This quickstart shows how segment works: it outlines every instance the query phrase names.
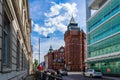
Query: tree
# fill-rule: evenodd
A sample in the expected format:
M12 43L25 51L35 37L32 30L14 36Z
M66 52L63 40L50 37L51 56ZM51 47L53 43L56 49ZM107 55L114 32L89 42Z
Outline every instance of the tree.
M34 63L37 67L38 64L38 60L36 59L34 59Z
M36 59L34 59L33 68L33 72L35 72L35 70L38 64L38 60Z

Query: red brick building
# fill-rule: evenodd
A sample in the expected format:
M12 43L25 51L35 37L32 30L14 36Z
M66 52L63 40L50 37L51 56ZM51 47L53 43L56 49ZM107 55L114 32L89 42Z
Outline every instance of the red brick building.
M45 57L46 68L51 69L64 69L65 67L65 59L64 61L65 55L65 50L63 46L61 47L57 50L53 50L51 45L49 51L47 54L48 55L45 55L44 59Z
M86 34L82 31L84 30L80 30L80 28L79 28L77 23L75 21L73 17L72 17L69 24L67 28L67 30L64 35L65 47L65 59L66 69L70 70L71 71L80 71L84 70L85 66L84 61L85 63L86 53Z
M65 56L65 50L63 46L61 47L57 50L54 51L54 61L53 66L54 64L54 69L64 69L65 67L65 58L64 60Z

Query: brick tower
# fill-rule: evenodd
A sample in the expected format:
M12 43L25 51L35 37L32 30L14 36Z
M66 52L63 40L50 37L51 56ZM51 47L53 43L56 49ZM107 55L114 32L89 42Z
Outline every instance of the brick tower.
M73 17L72 17L69 24L67 28L67 30L64 35L65 47L65 66L67 70L74 71L83 71L85 67L85 63L83 62L85 62L86 54L86 45L85 47L86 43L86 34L82 31L84 30L80 30L80 28L79 28L77 23L75 21Z

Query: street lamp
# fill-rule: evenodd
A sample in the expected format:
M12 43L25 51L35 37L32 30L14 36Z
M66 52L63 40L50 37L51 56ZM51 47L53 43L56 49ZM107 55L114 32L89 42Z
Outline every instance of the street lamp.
M48 36L46 37L39 37L39 64L40 62L40 38L51 38Z

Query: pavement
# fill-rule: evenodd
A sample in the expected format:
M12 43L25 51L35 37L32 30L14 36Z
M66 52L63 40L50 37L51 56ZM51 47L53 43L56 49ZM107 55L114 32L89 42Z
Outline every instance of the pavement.
M103 78L114 80L120 80L120 76L119 78L117 77L113 77L107 76L103 76Z
M24 79L27 80L36 80L34 77L34 75L29 75Z

